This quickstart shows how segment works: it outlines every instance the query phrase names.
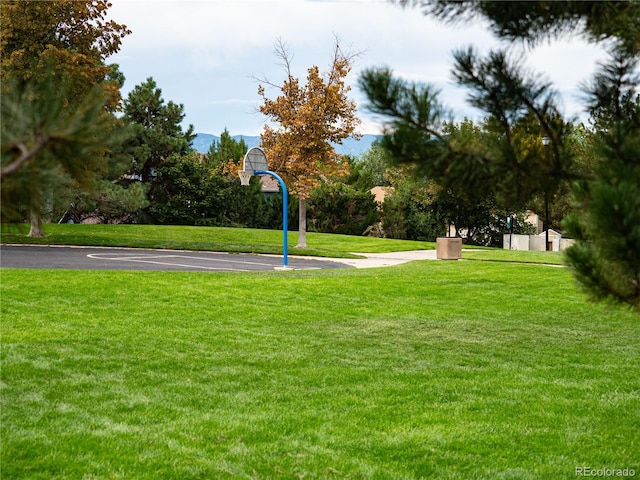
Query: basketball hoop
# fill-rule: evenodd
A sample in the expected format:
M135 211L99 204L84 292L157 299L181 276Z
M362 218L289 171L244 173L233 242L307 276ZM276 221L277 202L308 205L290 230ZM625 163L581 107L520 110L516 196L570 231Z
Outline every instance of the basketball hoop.
M252 176L252 173L245 170L239 170L238 172L239 178L240 176L241 185L246 186L250 185L250 180Z
M288 269L288 192L285 184L281 177L269 170L266 156L263 150L259 147L253 147L247 151L243 160L242 167L238 172L242 185L249 186L251 176L255 174L261 175L266 174L276 179L280 185L283 196L283 266L281 269L285 270Z

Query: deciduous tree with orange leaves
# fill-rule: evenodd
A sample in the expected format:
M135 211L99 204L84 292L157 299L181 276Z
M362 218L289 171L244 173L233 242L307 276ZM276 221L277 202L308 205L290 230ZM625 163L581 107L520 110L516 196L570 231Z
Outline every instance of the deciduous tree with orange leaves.
M277 40L274 50L285 69L286 78L281 87L261 78L258 93L264 100L259 110L273 123L265 125L261 138L261 144L270 163L270 169L282 176L291 192L299 198L299 229L298 248L306 248L306 203L312 190L319 185L319 178L348 173L348 163L335 150L331 143L340 144L346 137L359 135L355 132L360 122L356 115L356 103L348 98L350 87L345 82L357 54L345 53L340 46L340 40L336 38L330 68L324 73L315 65L307 70L306 85L301 85L299 79L293 76L291 63L292 57L282 40ZM267 98L265 85L279 89L280 95L274 99Z
M108 11L112 4L107 0L53 0L49 1L19 0L4 0L1 4L0 24L2 32L0 39L0 67L3 77L13 77L21 83L53 76L56 82L64 80L69 91L68 104L85 95L94 86L99 84L105 92L106 106L112 110L117 109L121 100L119 92L123 79L117 78L120 74L113 71L113 67L105 63L106 58L118 52L123 38L131 33L126 26L107 19Z

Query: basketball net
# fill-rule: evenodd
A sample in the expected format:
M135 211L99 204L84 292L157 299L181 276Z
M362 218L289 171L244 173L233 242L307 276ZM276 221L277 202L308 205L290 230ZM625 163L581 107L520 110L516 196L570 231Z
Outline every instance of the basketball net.
M239 178L240 176L241 185L246 186L250 185L250 180L252 176L252 174L251 173L244 170L239 170L238 172Z

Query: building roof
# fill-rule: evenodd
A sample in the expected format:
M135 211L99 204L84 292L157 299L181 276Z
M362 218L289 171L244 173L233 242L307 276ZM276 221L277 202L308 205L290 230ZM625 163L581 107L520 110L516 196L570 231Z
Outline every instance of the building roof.
M375 186L370 191L373 196L374 194L375 201L379 203L383 203L386 196L392 194L395 188L391 187Z
M260 175L261 181L261 185L262 183L261 189L263 193L275 193L280 191L280 187L278 181L273 177L269 175Z

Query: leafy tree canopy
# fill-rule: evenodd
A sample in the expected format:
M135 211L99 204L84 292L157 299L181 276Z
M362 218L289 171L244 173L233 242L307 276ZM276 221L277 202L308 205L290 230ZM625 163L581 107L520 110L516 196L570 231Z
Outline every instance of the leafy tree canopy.
M260 85L258 91L263 100L260 110L274 125L266 125L261 136L262 144L272 169L282 176L292 192L298 195L300 203L299 242L297 247L306 247L306 216L305 203L314 188L318 186L320 175L329 176L347 172L348 163L336 152L331 143L338 143L353 134L360 122L356 115L356 104L348 98L350 88L344 81L351 70L354 56L344 53L336 38L331 65L324 75L316 65L307 69L307 83L302 87L298 78L293 76L291 68L291 56L281 40L276 43L276 54L284 65L286 78L281 87L262 78L262 83L278 89L281 94L274 99L268 98L264 85Z
M80 97L98 83L105 89L107 107L116 109L120 99L121 77L112 75L112 67L105 64L106 58L118 51L123 38L130 33L126 26L105 18L111 3L107 0L59 0L47 1L25 0L6 0L0 3L0 29L2 33L0 40L0 67L4 79L8 76L16 78L22 83L34 78L50 75L65 78L69 86L68 102L72 103L73 98Z

